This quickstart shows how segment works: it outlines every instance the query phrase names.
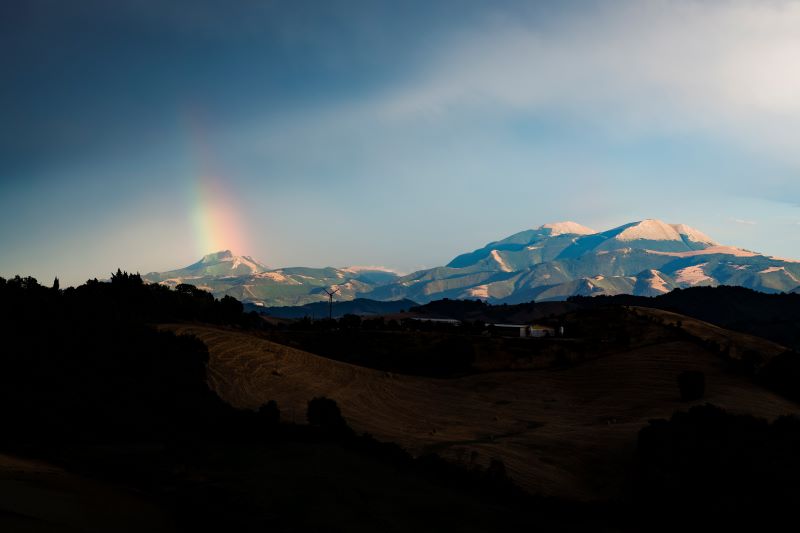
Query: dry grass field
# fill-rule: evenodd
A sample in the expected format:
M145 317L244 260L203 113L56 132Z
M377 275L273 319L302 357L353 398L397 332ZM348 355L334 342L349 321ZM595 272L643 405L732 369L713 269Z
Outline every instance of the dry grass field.
M705 341L711 341L723 348L727 348L732 359L740 359L746 352L755 352L762 356L765 361L786 351L786 347L766 339L743 333L731 331L701 320L672 312L653 308L633 307L632 309L638 314L662 319L665 324L675 325L680 322L683 329L693 336Z
M680 402L676 378L682 370L698 369L706 373L706 401L735 412L770 418L799 411L797 405L753 384L748 379L725 372L718 356L689 341L673 341L617 353L563 369L490 372L450 379L411 377L350 365L267 341L246 333L205 326L180 324L166 327L178 333L195 335L207 344L210 353L209 382L222 398L238 408L256 408L272 398L278 402L285 420L303 422L308 399L323 395L336 399L351 426L358 432L369 432L379 439L397 442L413 453L436 452L454 460L487 464L493 457L503 460L512 479L531 492L584 500L608 499L625 493L638 431L652 418L669 417L674 411L692 405ZM691 320L681 316L685 328Z

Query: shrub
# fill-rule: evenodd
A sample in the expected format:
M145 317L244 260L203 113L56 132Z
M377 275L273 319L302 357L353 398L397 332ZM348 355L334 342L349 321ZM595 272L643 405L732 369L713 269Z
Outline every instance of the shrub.
M335 400L325 397L316 397L308 402L307 415L308 423L312 426L331 429L348 427Z
M275 400L271 400L259 407L258 414L259 418L264 425L270 427L277 426L280 422L280 411Z

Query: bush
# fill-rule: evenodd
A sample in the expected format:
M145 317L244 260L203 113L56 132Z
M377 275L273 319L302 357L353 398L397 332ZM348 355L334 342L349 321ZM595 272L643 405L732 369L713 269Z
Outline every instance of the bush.
M324 397L316 397L308 402L307 415L308 423L312 426L330 429L341 428L348 427L335 400Z

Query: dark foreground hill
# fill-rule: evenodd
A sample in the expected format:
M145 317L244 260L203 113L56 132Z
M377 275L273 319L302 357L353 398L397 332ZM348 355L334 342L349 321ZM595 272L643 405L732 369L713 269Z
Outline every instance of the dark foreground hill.
M0 279L0 335L5 343L0 356L0 412L4 423L0 439L0 530L7 531L290 531L443 531L452 526L464 531L527 530L534 526L561 529L564 519L548 510L572 503L535 501L510 482L501 463L469 468L445 462L433 455L417 459L396 445L353 432L333 401L317 398L309 388L302 410L281 414L279 406L269 402L257 412L230 406L208 387L208 351L201 341L153 327L158 322L210 323L229 331L259 331L260 318L242 313L242 305L230 298L216 300L209 294L186 285L170 288L144 284L139 276L119 272L107 283L93 281L74 289L45 288L32 278ZM551 516L528 513L532 506ZM568 521L582 530L582 519Z
M347 319L271 327L232 298L217 299L187 284L174 288L144 284L139 276L118 272L109 283L91 282L74 289L45 288L30 278L0 279L0 333L5 345L0 357L0 414L4 421L0 447L0 524L3 530L302 531L629 531L684 528L699 509L705 526L731 527L749 520L761 527L795 508L799 496L792 482L800 473L794 453L798 422L790 416L798 407L783 394L797 388L792 372L777 370L783 389L750 373L687 325L623 306L571 309L544 319L565 321L572 337L512 344L477 329L427 330L397 321ZM358 350L359 366L270 341L283 335L293 342L342 347L385 340L402 351L438 338L480 348L464 370L436 378L381 369L368 350ZM677 377L688 370L703 377L704 389L684 403ZM720 470L732 484L727 492L710 491L698 505L694 487L718 487ZM707 401L724 408L679 417L672 413ZM709 463L713 449L725 450L724 456Z

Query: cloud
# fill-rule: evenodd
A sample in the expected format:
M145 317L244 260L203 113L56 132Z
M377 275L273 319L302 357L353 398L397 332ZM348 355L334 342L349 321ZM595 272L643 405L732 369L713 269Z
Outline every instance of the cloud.
M795 134L800 123L800 2L749 0L720 1L664 0L608 3L543 22L534 17L496 18L474 32L459 32L437 51L418 76L386 98L382 112L395 119L424 116L432 119L467 110L521 113L553 112L571 115L575 120L604 125L610 133L620 135L700 133L733 141L745 147L800 165L800 138Z
M732 218L731 220L736 223L738 224L747 225L755 225L758 223L755 221L736 218Z

